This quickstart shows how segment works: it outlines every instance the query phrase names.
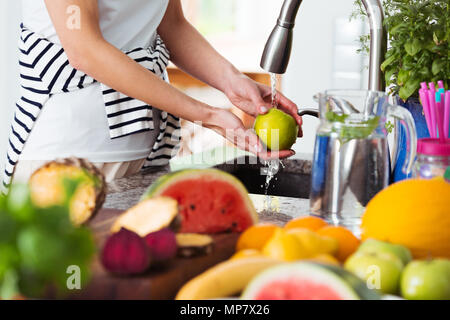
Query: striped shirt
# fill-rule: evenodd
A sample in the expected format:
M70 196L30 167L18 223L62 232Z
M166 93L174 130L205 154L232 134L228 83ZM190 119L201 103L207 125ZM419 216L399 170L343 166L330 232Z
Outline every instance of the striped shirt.
M6 192L12 180L14 170L27 139L43 107L52 94L70 92L84 88L96 82L96 80L84 73L71 67L68 59L62 47L29 30L22 25L22 30L19 45L19 53L21 97L17 103L10 132L5 172L2 191ZM106 116L108 122L110 139L115 139L137 133L154 129L152 114L152 107L145 103L116 91L101 83ZM159 134L143 168L164 165L176 154L180 138L180 119L162 110L160 114L160 123ZM149 48L138 48L124 53L134 60L163 79L168 81L166 69L170 58L170 54L159 36L155 40L155 45Z

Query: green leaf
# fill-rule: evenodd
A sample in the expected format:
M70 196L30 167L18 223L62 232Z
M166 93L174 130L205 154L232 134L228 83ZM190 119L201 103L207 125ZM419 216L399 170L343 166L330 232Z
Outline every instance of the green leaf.
M402 69L401 69L398 74L397 81L398 85L402 85L408 80L410 73L410 71Z
M415 93L420 87L420 80L411 78L400 88L399 94L400 98L404 100L405 101Z
M420 40L416 38L415 39L409 40L405 45L405 49L407 53L411 56L415 56L422 48L422 44Z
M346 119L347 119L349 115L343 114L338 114L332 111L328 111L326 114L326 119L330 122L337 122L344 123Z
M434 60L432 64L432 71L433 75L436 75L440 73L444 70L446 63L446 61L442 59L440 60Z
M386 83L390 83L393 76L396 71L397 70L393 68L391 69L386 71L385 74L385 79Z
M394 62L397 58L396 55L393 55L389 57L381 64L381 70L384 72L387 66L388 66Z

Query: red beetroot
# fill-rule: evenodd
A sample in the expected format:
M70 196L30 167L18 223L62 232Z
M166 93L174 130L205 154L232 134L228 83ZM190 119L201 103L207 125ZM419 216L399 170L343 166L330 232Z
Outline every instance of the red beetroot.
M119 232L114 234L109 237L104 246L101 259L104 267L109 271L116 274L125 275L140 274L147 270L150 264L150 252L144 240L140 236L133 232L123 228Z
M153 260L157 262L163 262L171 259L175 257L177 253L177 243L175 233L171 230L166 228L159 231L148 234L145 238L145 240L149 249Z

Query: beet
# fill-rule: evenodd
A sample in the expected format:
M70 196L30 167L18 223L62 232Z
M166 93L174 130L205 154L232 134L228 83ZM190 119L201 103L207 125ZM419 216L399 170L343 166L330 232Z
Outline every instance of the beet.
M145 241L150 251L152 258L155 262L164 262L169 260L175 257L177 253L177 244L176 237L174 232L168 228L166 228L159 231L148 234L145 238Z
M150 265L151 259L150 251L145 242L140 236L133 232L123 228L119 232L114 234L109 237L104 246L101 259L102 263L106 270L119 275L129 275L144 273Z

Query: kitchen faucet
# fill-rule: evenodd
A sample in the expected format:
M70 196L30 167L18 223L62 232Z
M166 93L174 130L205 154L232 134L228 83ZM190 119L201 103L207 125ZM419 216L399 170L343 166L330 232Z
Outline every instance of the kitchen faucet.
M276 25L271 34L266 44L261 62L261 67L265 70L272 73L281 74L285 73L288 65L291 53L293 33L296 15L303 0L285 0L282 7L281 12ZM386 50L386 35L383 28L383 20L384 18L382 6L379 0L362 0L369 19L370 29L370 51L369 74L369 90L378 91L384 91L384 80L382 76L380 67Z

